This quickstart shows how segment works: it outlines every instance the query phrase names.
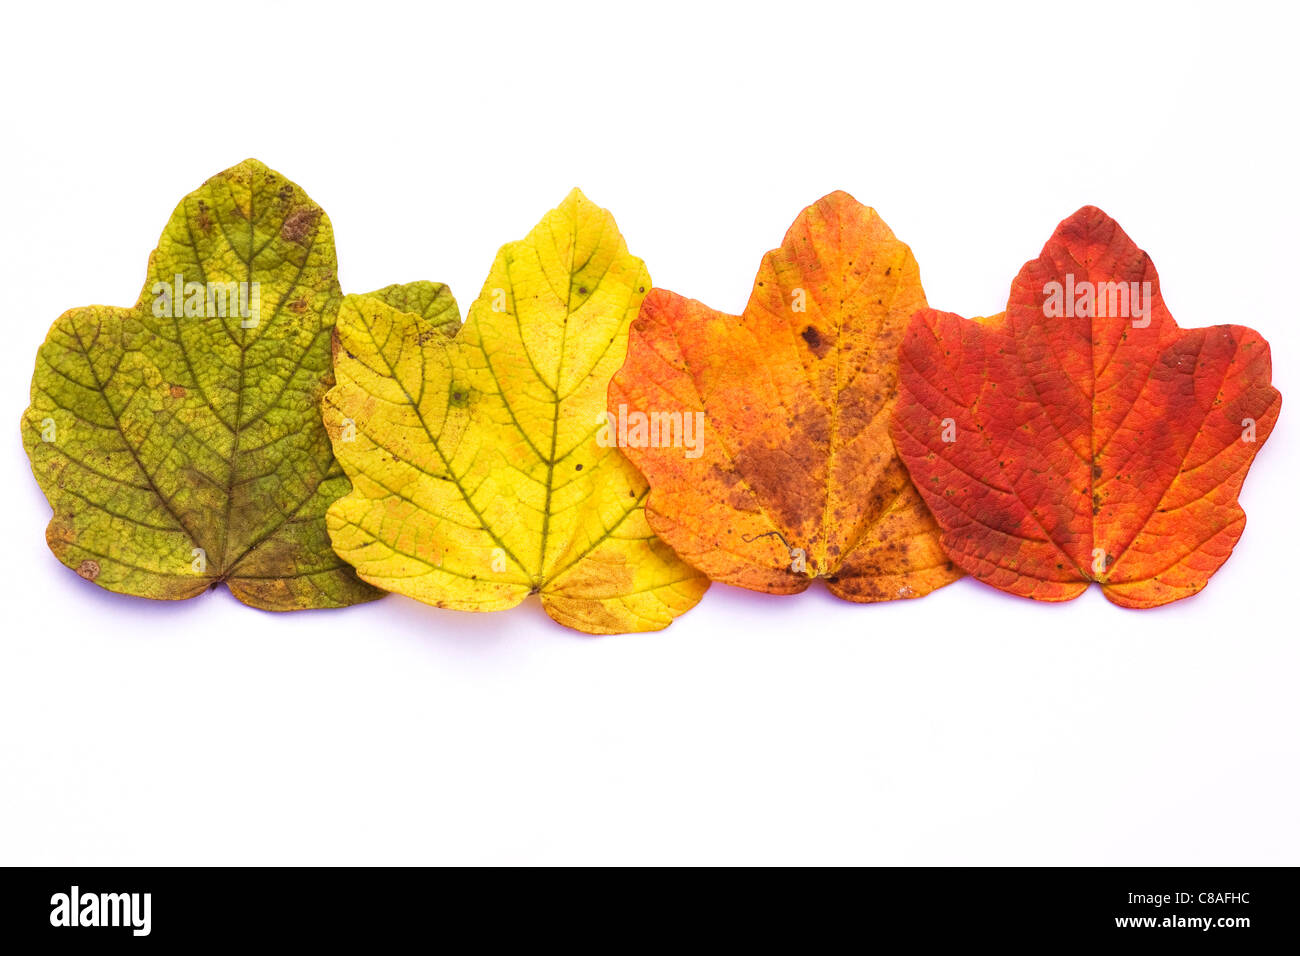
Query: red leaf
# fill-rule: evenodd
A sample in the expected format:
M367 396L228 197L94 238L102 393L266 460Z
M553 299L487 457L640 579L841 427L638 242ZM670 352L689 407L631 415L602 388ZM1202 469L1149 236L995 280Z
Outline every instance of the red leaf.
M942 544L954 562L970 574L1005 591L1042 600L1069 600L1097 580L1110 601L1126 607L1152 607L1198 592L1230 554L1246 523L1237 497L1249 466L1276 421L1282 397L1270 384L1270 347L1256 331L1234 324L1182 331L1167 311L1152 260L1101 210L1087 206L1060 224L1038 258L1024 265L1013 284L1006 313L972 321L929 309L913 315L900 350L900 395L891 426L897 450L943 531Z

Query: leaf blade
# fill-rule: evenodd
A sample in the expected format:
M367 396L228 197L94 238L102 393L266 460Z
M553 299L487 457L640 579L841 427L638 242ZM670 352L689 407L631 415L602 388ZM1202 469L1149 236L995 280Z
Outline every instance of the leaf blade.
M346 480L336 466L314 406L330 379L328 337L339 298L331 228L323 212L296 186L253 159L214 176L178 204L149 260L146 283L133 309L74 309L57 322L39 353L23 435L33 469L55 512L46 538L61 561L80 570L88 559L99 565L88 577L111 590L147 597L182 599L224 580L244 603L272 610L341 606L378 597L326 548L323 552L325 499L342 492ZM59 374L59 366L74 362L79 347L90 379L77 383ZM85 459L103 457L114 465L112 476L95 475ZM152 495L118 506L132 484L147 485ZM166 538L147 531L162 520L176 525ZM54 441L44 441L42 422L54 421Z
M1042 600L1069 600L1097 580L1110 601L1128 607L1152 607L1195 594L1227 558L1245 526L1237 499L1247 469L1277 419L1281 396L1272 386L1268 345L1257 333L1238 325L1181 330L1165 306L1154 264L1109 216L1086 206L1058 226L1038 258L1027 263L1014 281L1006 313L976 323L933 311L916 315L902 347L903 395L894 417L894 440L943 529L947 552L968 572L1005 591ZM1058 311L1048 296L1073 288L1108 303ZM935 424L947 417L956 422L957 441L939 441Z
M887 425L898 379L894 348L910 312L926 304L915 260L874 211L839 191L806 208L791 226L782 245L763 257L746 310L735 317L657 288L647 297L631 337L627 362L611 384L608 409L612 416L700 416L704 436L689 456L680 448L630 440L624 451L650 479L649 523L678 553L715 580L772 593L796 593L820 576L838 597L861 602L920 596L957 577L939 546L937 529L893 452Z
M420 339L417 317L364 297L349 297L343 308L335 357L338 384L325 400L326 424L355 490L331 509L329 526L335 547L370 582L438 606L467 610L503 610L538 592L548 615L569 626L597 634L662 628L698 601L707 583L656 540L642 516L643 479L618 451L596 442L609 378L622 360L629 322L650 284L642 263L628 252L612 216L575 190L522 240L503 246L461 329L451 339ZM357 424L357 442L342 441L344 421Z

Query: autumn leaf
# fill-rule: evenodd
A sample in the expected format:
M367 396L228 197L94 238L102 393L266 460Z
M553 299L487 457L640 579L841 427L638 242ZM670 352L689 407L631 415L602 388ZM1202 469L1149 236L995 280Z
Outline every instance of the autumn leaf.
M659 288L647 295L631 334L626 363L610 385L608 411L620 445L650 482L649 525L684 558L715 580L771 593L797 593L818 577L840 598L862 602L921 596L959 576L939 547L937 528L894 452L887 427L897 388L896 349L909 316L926 305L915 258L873 211L838 191L807 208L792 225L781 247L764 256L748 305L740 316L728 315Z
M318 401L332 383L328 338L341 300L329 218L296 185L252 159L214 176L177 206L150 259L144 288L134 308L95 306L70 310L56 321L39 352L22 431L34 473L54 511L45 537L56 556L83 577L119 593L162 599L189 598L222 581L246 604L272 610L342 606L378 597L329 549L324 509L349 487L319 419Z
M1160 605L1198 592L1228 557L1244 528L1245 515L1236 499L1250 464L1276 421L1282 397L1272 386L1269 346L1256 332L1236 324L1181 330L1167 310L1153 263L1105 212L1087 206L1060 224L1038 258L1026 264L1014 281L1006 313L972 321L929 310L913 318L901 349L902 391L892 424L895 440L913 478L940 522L945 549L964 571L1005 591L1041 600L1069 600L1097 580L1110 601L1129 608Z
M661 629L699 600L708 583L651 533L644 516L645 481L616 448L598 442L608 380L623 360L629 323L651 283L641 260L629 254L612 216L575 190L523 240L504 245L462 328L449 319L455 308L445 287L427 283L344 299L334 347L337 383L323 402L326 425L354 489L328 511L333 546L368 582L440 607L484 611L512 607L534 592L554 620L590 633ZM434 315L413 305L422 301L443 302Z

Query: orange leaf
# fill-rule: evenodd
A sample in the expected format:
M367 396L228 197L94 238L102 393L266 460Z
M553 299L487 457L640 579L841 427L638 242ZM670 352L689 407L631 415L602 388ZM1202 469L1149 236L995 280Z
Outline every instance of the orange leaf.
M1196 593L1229 556L1246 523L1237 497L1250 464L1276 421L1282 397L1270 386L1270 347L1255 331L1235 324L1182 331L1166 309L1151 259L1101 210L1087 206L1060 224L1038 258L1024 265L1013 284L1006 313L972 322L930 309L912 318L900 354L902 388L893 423L894 442L943 530L943 547L966 572L1005 591L1042 600L1069 600L1097 580L1110 601L1129 608L1160 605Z
M921 596L959 576L940 548L936 526L895 454L887 429L897 387L897 347L909 315L926 305L916 261L874 211L837 191L803 211L780 247L764 256L748 306L741 316L728 315L659 288L649 292L632 327L626 363L610 384L608 432L651 484L645 513L653 530L685 559L717 581L773 593L796 593L821 576L836 596L862 602Z

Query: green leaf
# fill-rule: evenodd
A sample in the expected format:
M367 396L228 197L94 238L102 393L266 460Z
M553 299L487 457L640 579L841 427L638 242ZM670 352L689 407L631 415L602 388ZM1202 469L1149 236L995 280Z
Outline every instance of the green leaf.
M94 306L68 311L56 321L38 355L22 434L34 473L54 511L45 536L57 558L84 577L115 592L161 599L190 598L223 580L243 603L272 610L343 606L377 597L331 550L323 518L330 502L349 491L349 482L333 456L319 413L318 400L333 384L329 341L341 299L330 220L298 186L253 159L210 178L177 206L149 260L148 274L138 302L130 309Z

